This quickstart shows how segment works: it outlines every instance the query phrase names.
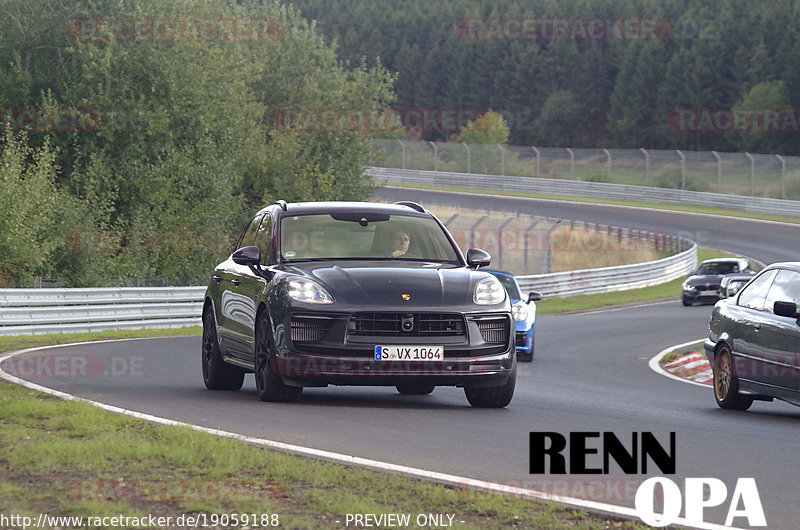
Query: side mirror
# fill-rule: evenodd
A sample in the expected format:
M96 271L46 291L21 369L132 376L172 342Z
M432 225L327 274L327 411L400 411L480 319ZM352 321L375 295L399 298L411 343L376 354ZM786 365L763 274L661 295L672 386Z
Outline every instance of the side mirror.
M259 248L255 246L247 246L236 250L232 255L232 260L239 265L252 266L256 266L260 264L261 256Z
M543 296L542 293L535 291L530 291L528 295L528 302L537 301L541 300Z
M487 252L481 249L475 248L469 248L466 255L466 260L469 267L476 269L481 267L490 265L491 261L491 255Z
M797 304L790 302L780 301L776 301L774 304L773 311L775 315L794 318L798 318L798 311Z

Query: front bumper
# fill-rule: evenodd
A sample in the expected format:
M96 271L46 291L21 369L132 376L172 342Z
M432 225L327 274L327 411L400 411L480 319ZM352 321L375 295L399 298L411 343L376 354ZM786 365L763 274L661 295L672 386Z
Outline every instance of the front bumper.
M682 290L682 296L685 301L693 303L698 303L711 304L715 303L721 299L721 297L717 289L713 293L696 290Z
M321 332L313 336L298 331L297 321L307 322L313 316L308 314L288 315L276 331L277 345L276 368L286 384L297 386L356 385L392 386L413 381L441 386L465 386L472 387L503 385L511 375L515 360L514 329L511 315L507 313L484 314L463 314L464 324L463 336L413 336L405 334L378 337L353 335L351 315L329 314ZM444 359L440 361L375 360L375 346L392 344L436 346L444 347ZM504 330L499 336L497 327L481 330L487 319L496 324L500 322Z
M704 348L705 354L712 368L713 368L714 364L714 355L716 347L716 343L709 339L704 340Z
M532 353L533 343L533 329L531 329L524 331L517 330L515 333L515 344L516 352L519 353L529 355Z
M505 354L497 355L448 359L445 350L445 360L439 362L382 361L346 356L336 356L305 354L293 354L277 358L277 368L285 383L295 386L358 385L383 386L393 386L411 381L422 382L439 386L467 386L474 387L503 385L509 378L513 364L513 356L510 349Z

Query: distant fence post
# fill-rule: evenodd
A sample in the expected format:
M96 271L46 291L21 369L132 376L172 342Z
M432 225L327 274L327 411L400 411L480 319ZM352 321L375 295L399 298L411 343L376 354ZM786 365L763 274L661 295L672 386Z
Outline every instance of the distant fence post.
M471 230L471 244L468 246L473 248L477 246L476 243L475 231L480 224L489 216L485 215L480 218L472 225Z
M566 151L569 153L570 157L570 179L574 181L575 175L575 159L573 150L570 148L566 148Z
M514 217L509 217L502 223L498 229L498 268L502 269L503 261L503 231L505 227L515 219Z
M466 171L468 174L471 173L471 159L470 150L467 144L466 143L462 143L462 145L465 149L467 153L467 163L466 167L467 171Z
M559 226L563 221L559 220L548 230L548 240L547 263L547 271L548 273L552 272L553 264L552 262L553 258L552 254L553 250L552 245L552 234Z
M501 155L501 165L500 170L501 168L501 175L505 175L505 151L502 144L498 144L498 148L500 149Z
M527 228L524 233L524 267L527 274L529 272L528 261L529 257L528 256L529 251L528 247L529 243L529 234L539 222L538 220L534 220ZM538 247L541 248L541 245Z
M755 160L753 156L747 152L744 152L745 156L749 159L751 167L750 177L751 191L750 195L755 197Z
M715 151L711 151L712 155L716 158L717 163L718 185L720 185L721 187L722 181L722 173L721 156Z
M603 150L607 158L607 176L610 181L611 178L611 170L612 158L610 152L605 147Z
M641 151L645 158L645 184L649 183L650 173L650 158L649 154L645 148L640 148L640 152Z
M434 171L438 171L438 149L435 143L431 141L427 142L430 144L433 150L434 154Z
M401 151L402 169L407 169L406 164L406 149L405 145L403 141L397 138L397 142L399 142L401 147Z
M676 150L676 152L680 158L681 162L681 189L684 190L686 189L686 171L685 156L680 150Z
M536 178L541 176L540 169L540 153L538 149L534 146L531 146L531 148L534 152L536 156L536 170L535 174Z
M775 155L781 163L782 168L781 171L781 198L784 199L786 198L786 161L781 155L777 154Z
M449 227L450 223L452 223L455 219L459 217L459 215L458 213L454 213L452 216L443 223L445 227Z

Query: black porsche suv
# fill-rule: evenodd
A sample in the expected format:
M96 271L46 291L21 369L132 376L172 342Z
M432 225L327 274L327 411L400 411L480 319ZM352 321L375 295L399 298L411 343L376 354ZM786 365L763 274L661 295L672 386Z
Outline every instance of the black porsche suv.
M280 201L259 211L243 230L231 256L216 267L207 289L203 312L202 369L206 388L218 390L239 390L245 373L254 372L258 396L264 401L296 401L305 387L335 385L389 385L404 394L429 394L439 385L462 386L470 404L479 407L506 407L513 397L516 374L514 324L506 291L495 277L478 269L489 264L490 255L479 249L469 249L465 257L441 222L417 203L403 202L392 204L343 202L291 203Z

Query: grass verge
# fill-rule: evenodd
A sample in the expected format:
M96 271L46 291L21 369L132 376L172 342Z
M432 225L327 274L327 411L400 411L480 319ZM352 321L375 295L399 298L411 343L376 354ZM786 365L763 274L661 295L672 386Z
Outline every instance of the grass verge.
M246 514L249 524L222 524L216 528L264 527L277 522L284 528L320 528L345 527L345 514L410 514L413 525L418 514L452 514L458 528L644 528L633 521L619 521L554 504L443 486L411 478L294 456L180 427L157 425L126 416L114 414L81 402L68 402L0 380L0 514L37 518L41 515L85 518L79 523L49 523L46 527L77 528L140 528L145 517L170 517L174 528L180 516L204 514L209 522L215 515ZM0 351L68 342L173 335L175 330L112 332L0 339ZM117 516L133 518L118 525L97 518ZM177 333L196 334L195 328Z
M595 204L603 204L675 211L715 215L789 223L800 224L800 218L789 216L761 214L719 208L682 205L667 203L652 203L577 196L566 196L513 192L489 189L477 189L413 184L396 184L384 182L378 186L412 188L439 191L459 192L477 194L487 194L514 197L579 202Z
M687 354L700 352L705 354L703 342L699 342L692 345L677 349L671 352L663 357L659 360L659 364L663 366L672 362Z

